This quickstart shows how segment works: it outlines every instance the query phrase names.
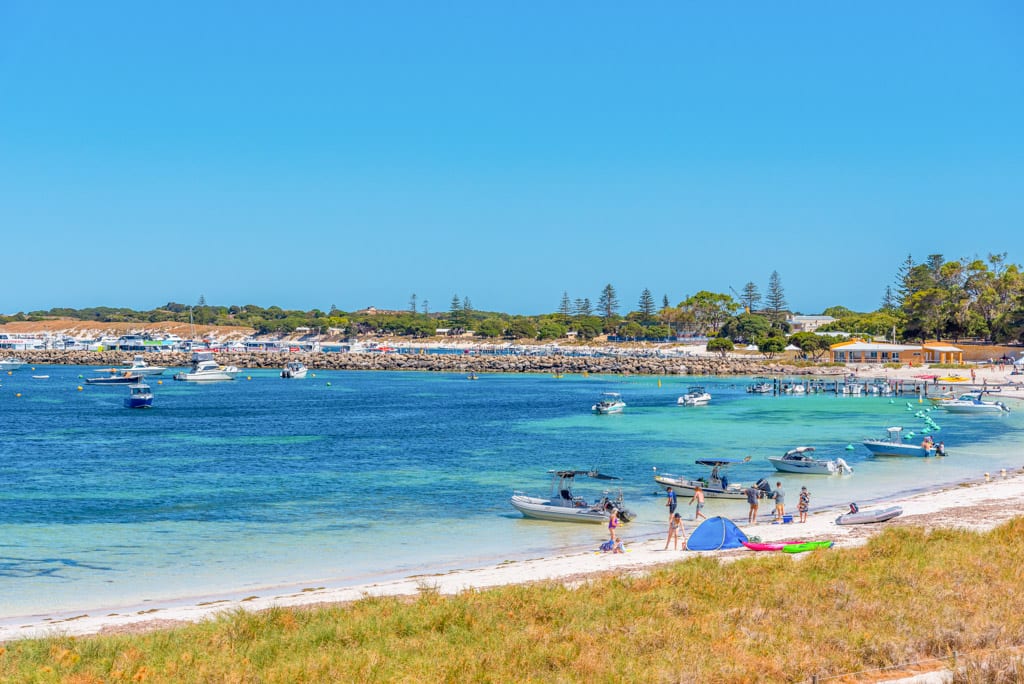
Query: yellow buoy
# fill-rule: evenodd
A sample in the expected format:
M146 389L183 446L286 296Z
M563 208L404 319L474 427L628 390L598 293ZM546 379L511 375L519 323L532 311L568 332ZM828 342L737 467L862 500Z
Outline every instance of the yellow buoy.
M16 395L15 396L20 398L23 395L20 393L16 393Z
M251 376L247 376L247 380L251 380L252 379Z
M658 379L657 384L658 387L660 388L662 385L662 383L660 379Z
M157 383L158 385L162 385L162 380L158 380Z
M78 391L82 391L83 389L83 388L80 384L77 388Z

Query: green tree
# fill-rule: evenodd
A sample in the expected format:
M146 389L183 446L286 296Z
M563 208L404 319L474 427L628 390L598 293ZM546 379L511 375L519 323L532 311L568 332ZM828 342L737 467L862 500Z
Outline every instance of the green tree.
M523 317L515 317L509 324L507 328L507 334L513 338L520 339L532 339L537 337L537 329L530 320Z
M696 331L702 334L716 334L722 327L726 321L738 311L740 307L730 295L705 291L699 291L682 302L679 307L694 320Z
M761 295L755 283L749 281L744 285L742 294L740 299L745 308L748 313L752 313L760 306L761 300Z
M706 347L707 352L718 352L724 358L726 354L734 349L734 345L731 339L723 337L717 337L708 340Z
M598 300L598 311L607 322L618 316L619 302L615 289L611 284L607 284L603 289Z
M564 290L558 311L561 323L568 325L572 317L572 305L568 293Z
M758 350L764 355L766 359L772 359L777 354L783 352L786 345L785 339L781 337L767 337L757 341Z
M547 339L559 339L565 336L567 331L567 327L555 320L549 318L542 321L538 328L537 334L537 338L542 340Z
M652 293L647 287L642 291L638 306L638 310L641 318L641 322L645 324L649 323L654 319L655 311L655 302Z
M466 325L465 314L461 300L456 293L451 300L449 314L449 326L453 332L460 330L464 330Z
M496 338L502 336L506 327L500 318L494 317L487 317L476 326L476 334L489 338Z
M820 360L824 354L829 348L830 344L830 340L822 336L807 332L802 332L793 334L789 339L787 343L798 347L805 354L810 356L816 361Z
M630 321L621 325L616 332L620 336L628 338L638 338L644 336L644 329L641 325L634 321Z
M767 336L772 326L770 320L765 316L749 313L743 313L728 320L722 327L719 334L724 337L739 341L748 342Z
M786 301L781 279L777 271L773 271L770 276L767 292L765 300L767 309L770 313L773 321L781 320L782 315L786 310L788 305Z
M414 293L410 295L409 306L410 313L415 314L417 313L417 295ZM332 308L333 311L333 305Z

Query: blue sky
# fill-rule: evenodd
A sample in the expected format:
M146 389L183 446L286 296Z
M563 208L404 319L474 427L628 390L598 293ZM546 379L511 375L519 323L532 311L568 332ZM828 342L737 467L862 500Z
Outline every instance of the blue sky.
M721 2L539 2L69 3L8 0L0 4L0 227L2 231L0 312L105 305L149 309L170 301L311 308L405 308L413 292L434 311L447 309L453 295L470 298L474 308L528 314L556 311L563 292L596 302L606 282L616 287L624 311L635 308L644 287L674 304L701 288L725 293L753 280L764 293L771 271L778 270L791 308L810 314L836 304L873 311L904 257L940 253L951 259L1006 251L1012 263L1024 262L1024 6L1017 2Z

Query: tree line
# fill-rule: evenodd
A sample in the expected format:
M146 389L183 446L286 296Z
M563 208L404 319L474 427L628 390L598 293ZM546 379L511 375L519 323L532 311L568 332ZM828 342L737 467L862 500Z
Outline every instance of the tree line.
M534 316L475 310L469 296L454 294L446 311L431 311L427 300L411 294L407 310L344 312L333 305L328 309L293 310L249 304L224 306L207 304L203 296L193 305L172 302L148 311L109 307L59 308L0 317L0 322L65 318L84 321L141 323L168 321L206 325L251 327L259 334L292 334L303 328L318 334L332 331L342 335L382 334L420 338L434 336L440 328L450 334L471 334L483 338L556 340L571 333L584 341L608 334L631 339L662 339L686 337L720 338L774 348L779 341L789 341L787 319L791 314L779 272L772 271L764 295L752 280L731 294L701 290L673 304L666 293L659 300L645 287L633 308L623 315L619 293L611 283L604 286L594 301L564 292L553 312ZM988 255L987 259L946 260L935 253L919 263L910 255L898 266L893 282L885 287L878 310L860 313L841 306L830 307L821 313L837 320L818 329L822 332L839 331L861 336L882 336L900 341L977 338L1003 343L1019 341L1024 335L1024 276L1019 265L1008 263L1005 253Z

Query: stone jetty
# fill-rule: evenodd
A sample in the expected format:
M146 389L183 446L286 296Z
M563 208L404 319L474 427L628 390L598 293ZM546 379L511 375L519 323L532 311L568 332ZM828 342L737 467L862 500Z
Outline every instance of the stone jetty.
M217 361L244 369L282 368L288 360L298 359L312 370L378 370L465 373L568 373L658 375L767 375L844 374L846 369L834 367L798 367L751 358L711 356L690 356L683 358L667 358L651 356L572 356L556 354L542 355L507 355L447 354L243 352L214 354ZM19 352L18 356L31 365L76 365L98 367L128 367L135 353L107 351L102 352L47 350ZM145 355L149 364L186 368L191 366L189 353L163 353Z

